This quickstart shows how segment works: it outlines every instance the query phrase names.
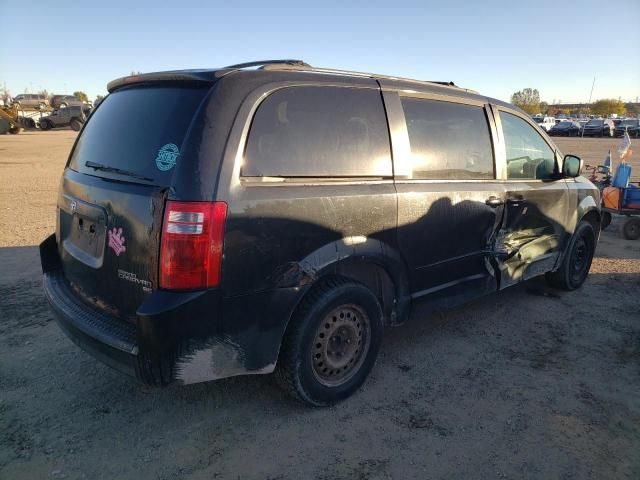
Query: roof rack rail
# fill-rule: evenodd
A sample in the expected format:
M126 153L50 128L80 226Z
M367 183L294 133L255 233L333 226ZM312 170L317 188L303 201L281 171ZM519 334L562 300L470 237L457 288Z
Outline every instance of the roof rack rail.
M463 90L474 93L477 93L472 90L457 86L453 81L438 81L420 80L396 76L364 72L346 70L340 69L320 67L315 67L306 64L302 64L293 66L313 72L331 74L345 75L365 77L376 79L383 79L398 80L421 83L427 83L441 85Z
M265 60L248 62L236 64L224 67L222 68L229 69L238 69L254 67L259 67L269 65L284 65L304 67L311 67L310 65L301 60L295 59L277 59L275 60Z
M301 60L293 59L282 59L278 60L268 60L247 62L224 67L226 69L238 69L254 67L261 67L265 69L274 69L283 68L313 72L318 73L344 75L366 77L374 79L382 79L399 80L411 82L436 84L466 91L472 93L478 93L473 90L458 86L452 81L429 81L406 78L395 76L372 73L321 67L314 67Z

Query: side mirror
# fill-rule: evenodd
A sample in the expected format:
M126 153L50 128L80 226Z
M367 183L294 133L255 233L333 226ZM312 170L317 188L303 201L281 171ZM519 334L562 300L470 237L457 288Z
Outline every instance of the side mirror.
M564 156L562 172L564 178L573 178L577 177L581 174L582 166L582 160L578 157L574 155L569 154Z

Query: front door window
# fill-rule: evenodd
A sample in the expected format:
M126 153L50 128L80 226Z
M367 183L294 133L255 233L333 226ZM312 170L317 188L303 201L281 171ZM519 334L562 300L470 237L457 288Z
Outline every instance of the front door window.
M500 118L503 129L506 149L507 179L534 179L541 180L553 178L555 169L555 153L536 130L524 120L515 115L500 111Z

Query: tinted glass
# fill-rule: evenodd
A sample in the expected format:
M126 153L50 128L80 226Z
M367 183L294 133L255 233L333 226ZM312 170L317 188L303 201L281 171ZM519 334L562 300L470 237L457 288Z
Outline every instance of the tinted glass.
M325 177L330 176L392 176L388 128L380 94L377 90L331 87L293 87L276 91L264 100L257 110L249 134L242 174L248 176Z
M169 185L175 168L171 166L179 163L183 139L197 109L208 89L181 87L139 87L120 90L107 96L87 123L73 153L69 168L89 174L122 179L118 174L104 171L97 171L84 165L88 161L126 170L151 179L156 184ZM177 146L176 152L170 144ZM136 181L134 177L129 180Z
M604 121L602 120L591 120L586 124L589 126L599 126L603 125Z
M446 102L408 98L402 98L402 105L404 110L411 147L413 178L420 179L494 179L493 156L489 128L483 108Z
M521 118L505 112L499 112L505 140L507 167L507 179L549 179L553 175L555 166L555 157L554 152L533 127Z
M626 126L634 126L638 125L639 122L636 120L623 120L621 123L621 125Z

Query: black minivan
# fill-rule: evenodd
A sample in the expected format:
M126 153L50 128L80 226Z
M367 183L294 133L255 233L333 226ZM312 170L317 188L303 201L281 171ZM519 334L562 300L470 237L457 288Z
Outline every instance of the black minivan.
M580 175L581 159L563 155L544 132L525 113L511 105L450 84L310 67L301 61L252 62L214 70L161 72L121 78L108 84L109 95L92 113L73 146L57 196L57 231L40 245L45 290L60 326L74 342L108 364L149 384L192 383L237 375L275 372L281 386L310 405L329 405L350 395L363 383L376 360L385 325L399 325L411 316L427 318L430 311L456 305L545 273L552 285L570 290L580 287L588 273L600 229L598 189Z

